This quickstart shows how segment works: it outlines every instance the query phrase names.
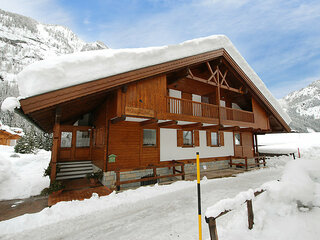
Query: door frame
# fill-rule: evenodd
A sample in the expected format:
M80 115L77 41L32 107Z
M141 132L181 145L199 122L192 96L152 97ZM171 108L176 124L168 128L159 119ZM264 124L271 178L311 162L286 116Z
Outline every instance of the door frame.
M92 144L92 127L90 126L79 126L65 125L61 125L60 130L59 137L58 156L58 160L59 162L78 161L87 160L91 160ZM90 145L89 147L79 148L76 147L76 134L78 130L88 131L89 133ZM71 148L61 148L61 133L64 132L72 132ZM89 151L89 155L88 159L77 159L76 157L76 153L77 149L86 149ZM61 153L64 152L68 152L69 150L70 154L69 152L70 157L68 158L61 158Z

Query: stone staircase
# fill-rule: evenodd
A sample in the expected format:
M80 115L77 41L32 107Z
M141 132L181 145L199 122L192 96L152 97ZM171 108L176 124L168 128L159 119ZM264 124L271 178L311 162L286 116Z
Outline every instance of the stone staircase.
M86 177L87 174L93 173L92 161L73 161L71 162L58 162L56 167L60 170L59 171L56 176L56 180L66 180L73 179L82 178Z

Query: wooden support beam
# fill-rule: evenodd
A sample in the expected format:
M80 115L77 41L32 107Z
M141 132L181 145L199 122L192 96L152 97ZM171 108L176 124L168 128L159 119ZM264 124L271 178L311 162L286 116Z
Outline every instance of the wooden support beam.
M154 118L152 119L151 119L140 122L140 125L141 127L146 126L152 124L154 124L158 122L158 119Z
M176 125L177 125L178 122L176 120L173 120L164 122L158 124L158 127L162 128L166 127L170 127Z
M218 130L225 131L239 131L240 129L240 127L236 126L232 126L234 127L223 127Z
M126 115L122 115L121 117L117 117L112 119L111 122L113 124L115 124L119 122L127 120L126 119Z
M189 129L200 128L204 125L203 124L199 122L197 123L191 124L181 125L177 125L181 127L181 129Z
M60 126L61 112L61 108L59 107L57 107L55 113L55 123L53 129L53 139L52 148L50 165L51 167L50 179L51 183L54 181L55 181L56 175L56 165L58 157L58 150L60 135Z
M200 129L203 130L218 130L224 126L222 125L212 125L210 126L204 126Z
M238 131L243 132L252 132L255 130L251 127L247 127L249 128L240 128L240 130Z

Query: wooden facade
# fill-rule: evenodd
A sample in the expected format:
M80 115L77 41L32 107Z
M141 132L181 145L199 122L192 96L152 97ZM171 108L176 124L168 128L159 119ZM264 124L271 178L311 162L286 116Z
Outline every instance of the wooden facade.
M15 145L16 141L22 137L20 135L12 134L4 130L0 130L0 145L6 145L11 146Z
M190 154L175 156L175 152L205 147L207 152L215 153L217 149L232 147L232 154L226 155L208 154L203 160L208 161L226 159L230 156L253 158L256 153L254 145L254 135L272 132L289 132L289 127L257 88L223 49L133 71L21 100L22 111L42 129L54 132L54 142L52 154L52 163L70 161L91 160L94 164L105 172L146 167L172 161L173 159L188 163L194 158ZM150 130L154 137L152 144L144 144L144 130ZM173 152L171 160L161 155L165 148ZM240 144L234 144L234 138L237 133L241 139ZM168 137L168 141L163 140L169 132L174 139ZM115 155L115 162L109 159L110 155Z

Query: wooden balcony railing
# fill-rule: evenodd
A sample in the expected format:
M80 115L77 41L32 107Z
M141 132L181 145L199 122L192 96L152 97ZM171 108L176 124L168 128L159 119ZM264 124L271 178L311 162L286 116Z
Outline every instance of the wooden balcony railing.
M167 97L167 112L169 113L187 115L198 117L215 118L216 120L219 116L219 107L216 105L204 103L196 102L191 100L183 99L172 97ZM220 107L221 120L227 120L254 123L254 116L253 112L230 108L224 107Z
M176 114L188 115L198 117L215 118L217 119L219 115L218 114L218 106L216 105L209 104L197 102L191 100L183 99L172 97L167 97L167 112L171 113Z
M236 109L224 107L220 107L221 120L226 120L239 121L243 122L254 123L254 116L253 112L252 112Z

